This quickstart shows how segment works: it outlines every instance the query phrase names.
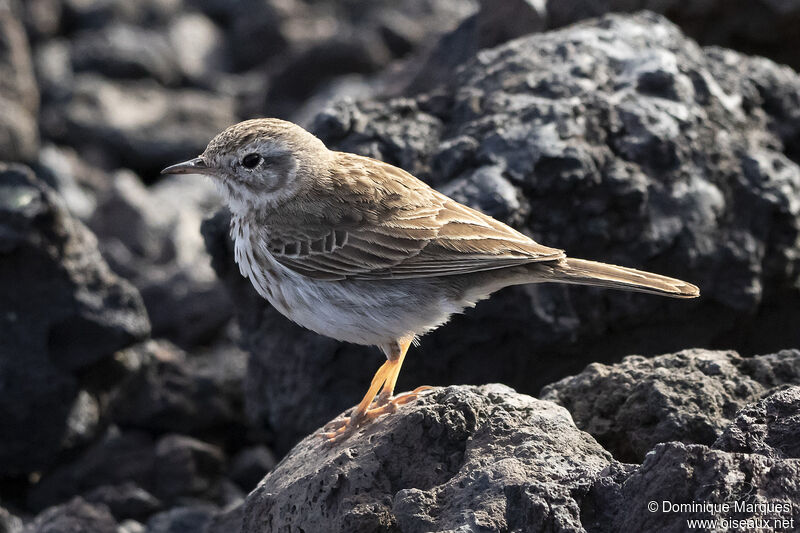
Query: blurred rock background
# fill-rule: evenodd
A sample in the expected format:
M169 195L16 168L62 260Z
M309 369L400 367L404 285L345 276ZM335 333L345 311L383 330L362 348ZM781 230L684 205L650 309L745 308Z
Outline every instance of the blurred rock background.
M188 532L257 531L268 517L281 524L292 515L263 488L242 506L245 496L295 443L359 399L381 357L375 349L340 344L294 326L258 298L232 262L226 219L210 183L195 176L160 178L161 167L197 155L219 130L242 119L269 115L297 121L332 146L396 163L446 193L572 255L640 267L694 281L704 294L693 302L573 287L548 286L508 288L423 340L406 363L398 386L504 383L568 408L581 435L555 406L538 402L562 427L550 453L576 446L588 459L571 474L591 485L563 481L571 496L550 516L563 527L605 531L653 527L644 508L611 516L628 494L644 494L642 475L680 485L679 475L647 455L650 450L678 464L763 472L765 465L730 453L761 454L787 472L797 471L798 454L787 436L797 429L798 394L800 367L800 345L800 96L800 2L789 0L662 2L566 0L341 0L0 0L0 531ZM308 521L350 531L412 531L459 526L458 504L473 497L457 490L448 503L424 506L428 493L404 493L386 506L397 490L432 490L472 464L464 457L432 478L425 472L389 478L389 490L356 484L375 498L370 509L327 501ZM495 487L515 512L488 520L488 529L550 523L531 519L554 502L522 504L524 494L553 491L549 484L517 485L502 479ZM461 440L501 429L424 414L430 426L453 437L445 443L414 442L442 456L464 455ZM434 398L431 414L444 405L472 414L492 389L457 389ZM264 486L294 487L314 503L316 493L283 467ZM391 433L379 433L390 472L404 462L391 456ZM795 485L783 489L797 515L800 503ZM781 412L790 425L772 428L768 412ZM499 402L515 413L517 399L504 391ZM551 475L529 464L519 476ZM309 444L286 460L303 463ZM501 453L481 439L480 454Z

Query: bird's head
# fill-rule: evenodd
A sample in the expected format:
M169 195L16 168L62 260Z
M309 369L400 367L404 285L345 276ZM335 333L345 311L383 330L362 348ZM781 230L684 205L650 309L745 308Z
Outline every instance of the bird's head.
M162 170L162 174L203 174L211 177L232 211L242 213L250 210L274 207L292 198L314 184L315 177L327 167L331 153L318 138L293 123L277 119L255 119L242 122L229 127L212 139L203 153L196 158L170 166Z

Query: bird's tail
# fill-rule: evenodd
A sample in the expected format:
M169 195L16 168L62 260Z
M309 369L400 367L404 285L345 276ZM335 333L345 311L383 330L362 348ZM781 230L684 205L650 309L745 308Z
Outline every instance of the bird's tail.
M673 278L635 269L581 259L565 258L554 265L545 277L549 281L553 281L635 291L679 298L694 298L699 296L700 292L698 286Z

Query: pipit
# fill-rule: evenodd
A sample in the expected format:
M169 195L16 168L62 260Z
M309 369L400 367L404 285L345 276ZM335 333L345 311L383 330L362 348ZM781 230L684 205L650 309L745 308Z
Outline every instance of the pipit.
M255 119L233 125L215 137L199 157L164 169L163 174L201 173L211 177L231 211L231 235L235 242L234 254L242 275L250 279L256 291L286 317L313 331L341 341L380 347L387 359L377 371L365 396L349 416L330 423L323 435L334 442L360 426L414 399L426 386L394 398L394 388L407 350L414 339L444 324L448 319L502 288L527 283L556 282L614 288L682 298L698 297L699 288L684 281L620 266L567 257L563 250L544 246L499 221L450 199L398 167L367 157L329 150L318 138L293 123L275 119Z

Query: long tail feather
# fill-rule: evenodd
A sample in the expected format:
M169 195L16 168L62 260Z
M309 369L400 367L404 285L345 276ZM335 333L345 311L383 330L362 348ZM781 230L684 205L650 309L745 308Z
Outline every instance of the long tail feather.
M609 264L579 259L566 258L558 263L552 271L553 281L642 292L678 298L694 298L699 296L700 292L697 286L677 279L648 272Z

